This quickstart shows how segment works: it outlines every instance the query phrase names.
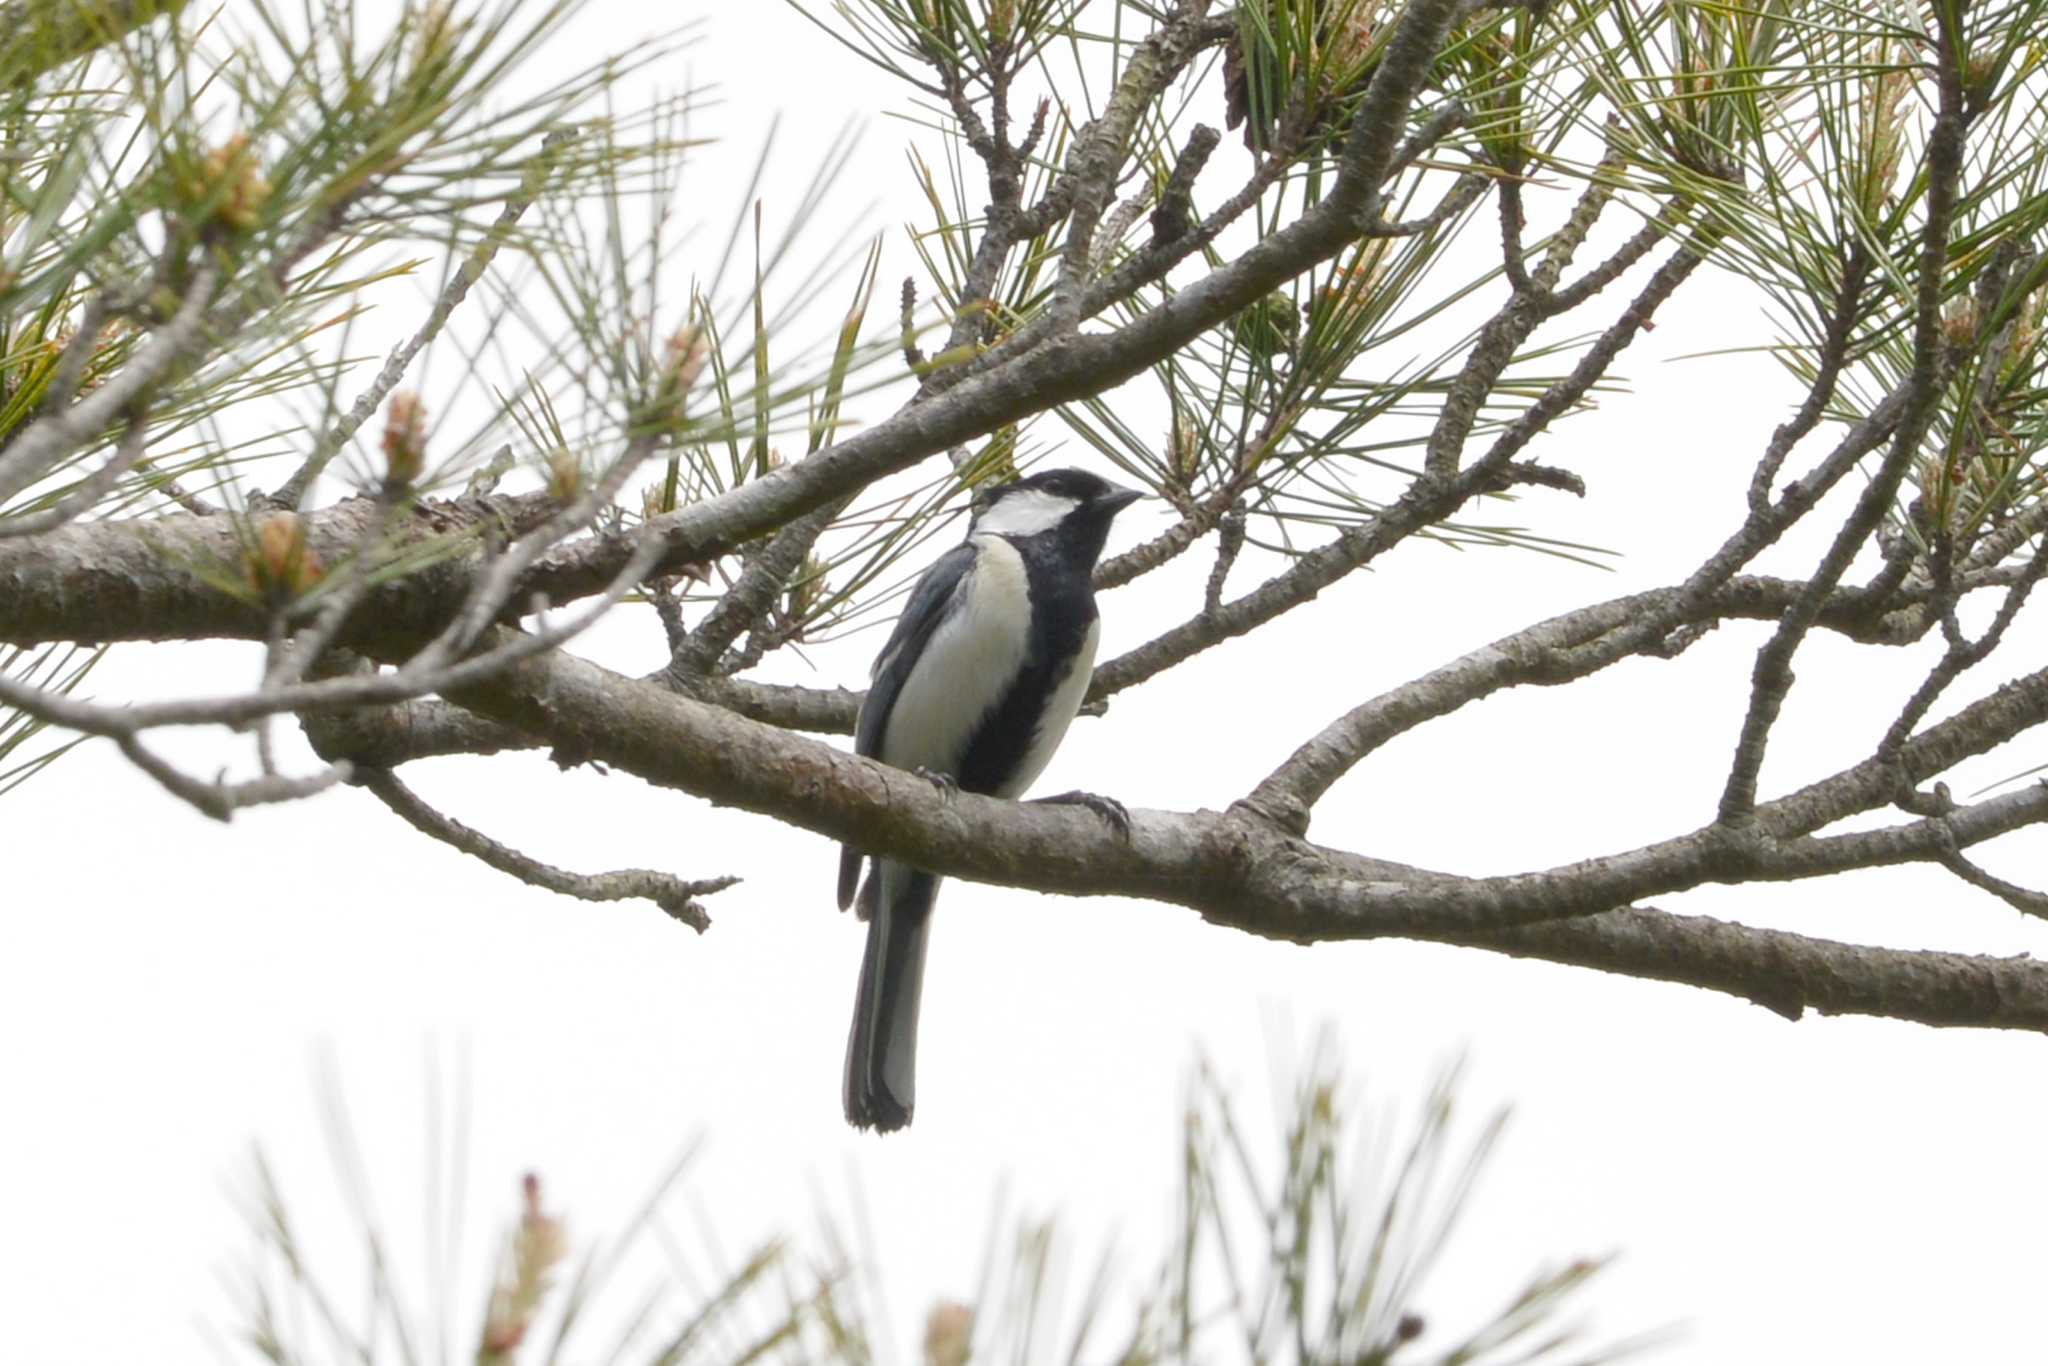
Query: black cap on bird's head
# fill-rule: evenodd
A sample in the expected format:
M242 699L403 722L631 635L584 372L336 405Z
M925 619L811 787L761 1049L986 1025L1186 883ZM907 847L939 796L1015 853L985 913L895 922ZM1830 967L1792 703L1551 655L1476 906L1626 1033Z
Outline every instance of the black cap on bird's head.
M1075 468L1063 468L1037 472L1009 483L993 486L978 493L973 504L973 532L1027 537L1061 529L1093 544L1093 553L1098 555L1109 525L1116 514L1144 495L1139 491L1119 486L1090 472Z

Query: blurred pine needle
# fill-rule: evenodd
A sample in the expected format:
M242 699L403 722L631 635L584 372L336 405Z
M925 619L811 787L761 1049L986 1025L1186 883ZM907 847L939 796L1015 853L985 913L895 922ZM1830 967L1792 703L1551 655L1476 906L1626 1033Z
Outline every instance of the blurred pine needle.
M1584 1291L1606 1259L1576 1257L1534 1272L1473 1323L1431 1312L1428 1291L1504 1126L1499 1112L1465 1140L1456 1101L1462 1068L1444 1067L1405 1126L1387 1108L1362 1105L1326 1038L1293 1085L1273 1142L1249 1133L1225 1087L1206 1065L1194 1071L1183 1132L1178 1214L1157 1269L1136 1280L1106 1251L1094 1260L1072 1309L1065 1303L1067 1248L1052 1222L994 1216L972 1300L933 1296L915 1352L888 1351L880 1267L855 1272L848 1241L828 1218L815 1248L770 1237L732 1263L721 1254L719 1231L700 1222L695 1246L685 1247L663 1213L691 1164L694 1148L664 1172L624 1235L578 1247L563 1216L544 1207L539 1177L523 1177L516 1220L497 1242L479 1323L421 1321L406 1305L452 1302L442 1285L418 1295L398 1283L369 1206L351 1136L334 1135L342 1188L355 1216L368 1277L366 1309L353 1320L339 1306L366 1300L339 1293L292 1219L268 1164L258 1155L250 1220L256 1243L231 1360L257 1359L281 1365L449 1362L471 1342L476 1366L567 1361L679 1366L683 1363L861 1363L916 1359L930 1366L990 1363L1326 1363L1337 1366L1593 1366L1656 1346L1653 1336L1615 1342L1595 1340L1584 1323ZM637 1300L620 1285L622 1258L646 1242L658 1243L667 1273ZM853 1246L873 1247L864 1211ZM339 1104L329 1103L330 1124L345 1127ZM337 1247L331 1263L345 1268L353 1258Z

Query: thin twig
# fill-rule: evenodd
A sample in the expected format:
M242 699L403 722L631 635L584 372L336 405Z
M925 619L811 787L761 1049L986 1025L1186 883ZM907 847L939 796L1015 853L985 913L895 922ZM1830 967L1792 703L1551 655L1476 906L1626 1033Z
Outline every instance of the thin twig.
M1938 861L1947 869L1966 882L1997 897L2025 915L2048 920L2048 895L1995 876L1969 860L1959 852L1951 850L1943 854Z
M1792 448L1814 427L1832 399L1858 316L1858 306L1873 260L1860 238L1852 247L1829 316L1829 322L1821 345L1819 366L1799 410L1775 431L1752 477L1749 493L1750 507L1760 513L1768 507L1774 482Z
M1194 183L1221 139L1218 130L1199 123L1191 131L1161 191L1150 221L1152 231L1151 244L1155 247L1175 240L1187 232L1192 223L1193 213L1192 195Z
M574 873L546 864L487 836L428 805L391 772L370 769L357 782L415 829L530 885L595 903L642 898L653 902L674 919L701 934L710 926L709 915L698 898L732 887L740 880L733 876L688 881L658 870L630 868L595 874Z
M40 534L68 523L95 506L142 460L148 437L147 417L141 404L130 412L126 433L108 459L53 505L40 512L0 519L0 539Z
M347 780L353 770L347 762L337 762L318 773L295 779L273 774L234 784L219 780L209 783L187 776L149 750L134 733L114 733L112 737L124 755L169 792L211 818L224 822L230 820L235 811L248 807L299 800L317 794Z
M1963 638L1954 612L1958 594L1947 556L1943 556L1939 572L1935 576L1937 614L1947 637L1947 648L1888 729L1875 751L1880 758L1893 757L1950 684L1994 652L2036 585L2048 574L2048 537L2038 545L2019 581L2009 587L1986 631L1974 641Z
M1616 281L1686 220L1689 202L1681 196L1667 202L1661 210L1608 258L1568 285L1562 285L1551 292L1545 305L1546 311L1555 316L1577 308Z
M1360 236L1371 239L1411 237L1435 231L1477 203L1493 182L1481 175L1469 174L1460 177L1432 211L1416 218L1396 221L1376 219L1363 228Z
M672 669L685 674L701 674L711 670L742 633L754 628L804 564L818 538L847 507L841 500L813 510L782 529L748 561L735 583L672 654Z
M1497 215L1499 220L1503 269L1511 290L1520 295L1531 292L1532 286L1525 260L1524 232L1526 220L1522 197L1522 179L1518 176L1509 175L1500 177L1498 184Z
M1246 529L1246 516L1241 507L1234 507L1220 520L1217 554L1205 587L1203 609L1205 613L1213 614L1221 611L1227 577L1244 544Z
M529 164L518 191L506 201L495 223L472 248L413 337L392 350L379 374L344 416L321 437L300 467L271 496L273 502L285 507L297 507L313 481L387 398L422 350L434 340L510 236L512 229L538 196L554 156L574 135L560 128L544 137L540 151Z
M1943 11L1937 22L1940 107L1927 150L1927 204L1917 280L1912 370L1905 388L1904 409L1883 465L1864 490L1809 581L1807 589L1757 655L1749 703L1719 805L1719 822L1738 825L1749 818L1755 803L1757 783L1769 736L1792 684L1791 662L1825 599L1892 504L1933 419L1945 369L1946 349L1939 322L1950 229L1955 210L1966 135L1956 41Z

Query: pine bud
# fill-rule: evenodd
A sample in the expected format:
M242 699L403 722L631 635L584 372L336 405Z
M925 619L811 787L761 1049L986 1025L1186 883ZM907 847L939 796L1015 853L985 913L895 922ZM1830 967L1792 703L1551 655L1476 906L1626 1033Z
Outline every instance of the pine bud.
M1999 55L1993 51L1972 53L1964 62L1963 83L1965 92L1974 99L1988 101L1992 93L1992 87L1999 73L2001 65Z
M709 348L703 327L695 322L683 326L667 340L667 365L669 382L679 397L685 397L694 387L708 360Z
M1867 216L1877 217L1890 197L1902 157L1904 142L1904 101L1913 84L1909 72L1894 70L1866 82L1862 98L1861 135L1864 168L1858 203Z
M1168 453L1169 463L1175 481L1183 487L1191 486L1200 468L1202 455L1201 433L1197 424L1185 413L1177 413L1169 433Z
M1320 44L1327 55L1326 69L1333 80L1348 82L1372 51L1377 28L1376 6L1365 3L1357 3L1348 7L1321 38Z
M1975 299L1968 295L1961 295L1951 300L1944 308L1941 321L1942 334L1951 346L1962 348L1972 345L1976 338L1978 323L1978 309Z
M416 483L423 473L425 464L425 407L417 394L411 391L401 391L391 396L381 445L385 460L385 482L388 489L401 489Z
M542 1211L538 1178L529 1172L522 1181L523 1210L518 1226L508 1240L497 1281L493 1287L477 1354L478 1363L509 1363L527 1334L552 1284L553 1271L568 1253L566 1229L561 1219Z
M672 510L668 505L666 480L658 480L642 488L641 494L641 512L643 519L651 520Z
M564 503L572 502L582 490L584 474L580 460L565 448L558 447L547 457L545 489L556 501Z
M307 545L306 530L302 519L292 512L270 514L257 526L254 545L245 554L245 575L251 587L269 599L289 601L301 595L320 580L323 570L317 557Z
M688 399L708 361L709 347L704 327L690 322L679 329L666 341L664 358L649 416L656 426L679 429L686 423Z
M211 218L238 232L247 232L258 225L272 188L261 172L247 134L238 132L223 144L207 153L182 188L188 199L210 206Z
M924 1340L924 1366L964 1366L970 1359L974 1313L970 1307L953 1301L939 1301L928 1314Z
M815 557L808 557L787 591L784 606L784 615L790 626L790 640L802 641L804 625L825 596L828 585L825 573L826 566Z

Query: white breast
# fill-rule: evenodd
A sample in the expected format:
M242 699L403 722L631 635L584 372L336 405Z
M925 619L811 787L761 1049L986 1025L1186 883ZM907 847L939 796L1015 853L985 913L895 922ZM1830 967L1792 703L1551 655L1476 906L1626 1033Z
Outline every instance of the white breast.
M1025 568L1016 550L1000 537L976 537L978 560L961 587L961 602L929 640L896 697L882 741L880 758L896 767L950 774L956 769L978 722L1001 700L1022 666L1028 641L1029 601ZM1062 733L1072 714L1071 709L1058 725Z

